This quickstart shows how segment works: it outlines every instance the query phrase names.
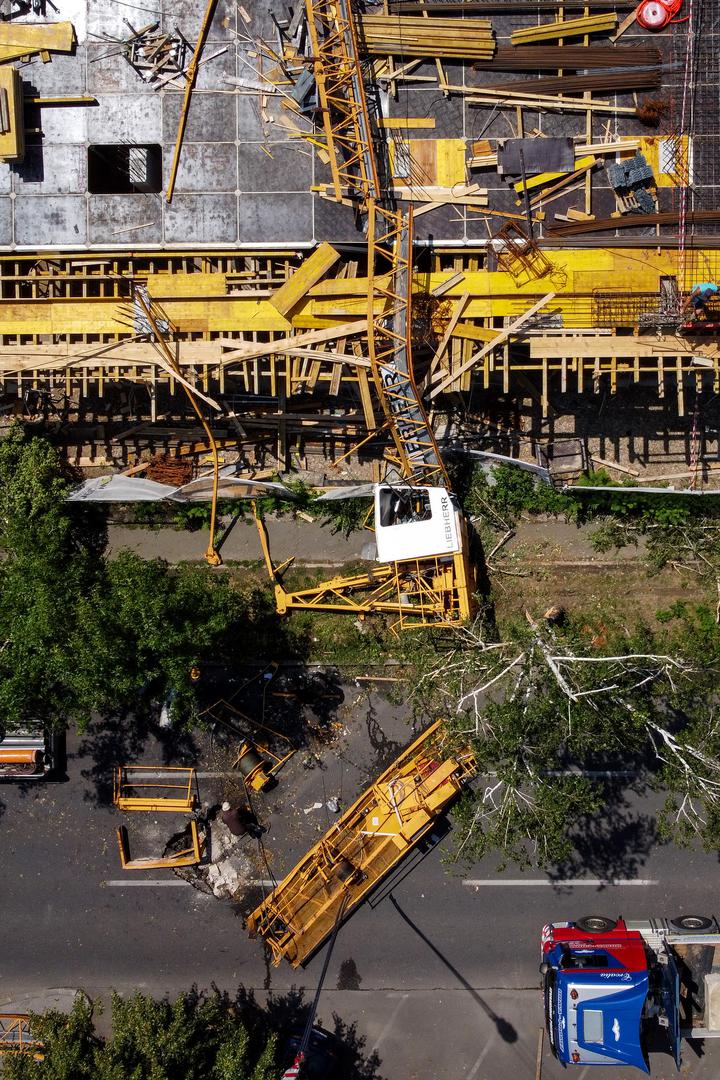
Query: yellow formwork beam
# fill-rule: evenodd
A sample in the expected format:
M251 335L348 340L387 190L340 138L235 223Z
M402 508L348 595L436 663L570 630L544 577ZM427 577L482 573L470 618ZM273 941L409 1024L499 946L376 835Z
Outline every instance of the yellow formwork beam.
M320 328L368 315L368 278L334 280L316 285L293 309L292 318L284 318L269 300L228 296L226 274L155 274L147 278L150 299L158 302L180 334L283 333ZM651 248L626 250L610 249L560 249L547 252L553 266L552 287L556 295L555 305L567 327L590 326L588 301L595 293L658 294L662 276L679 276L679 258L677 250ZM64 337L89 335L128 336L133 332L127 306L116 298L48 298L3 302L1 332L8 337L54 336L57 341ZM465 319L490 319L516 316L546 292L542 282L531 281L518 285L507 272L478 270L465 272L461 280L443 293L443 301L469 295ZM454 272L413 274L414 293L429 293L454 276ZM717 251L697 252L692 264L715 266ZM679 282L680 292L687 293L692 283L689 279ZM379 299L374 313L380 314L383 300Z

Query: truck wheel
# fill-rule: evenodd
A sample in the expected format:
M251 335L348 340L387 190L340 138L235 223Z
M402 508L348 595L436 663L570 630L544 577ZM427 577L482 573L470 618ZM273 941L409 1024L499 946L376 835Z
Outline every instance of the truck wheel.
M700 933L713 929L713 920L709 917L693 915L677 916L669 920L672 928L679 930Z
M617 925L617 921L606 917L593 915L581 918L575 921L575 925L581 930L592 933L604 933L613 931Z

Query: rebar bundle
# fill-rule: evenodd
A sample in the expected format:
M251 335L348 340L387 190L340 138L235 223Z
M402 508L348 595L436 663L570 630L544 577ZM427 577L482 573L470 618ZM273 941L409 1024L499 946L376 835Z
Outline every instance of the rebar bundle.
M567 75L532 79L514 80L499 84L484 85L478 89L506 91L510 93L547 93L556 94L591 91L602 92L619 92L642 89L659 89L662 82L662 71L658 67L646 69L627 69L617 72L603 72L581 75Z
M661 60L660 50L655 46L576 46L572 45L560 46L548 45L536 46L528 45L513 47L502 46L497 48L491 62L477 62L472 66L479 70L518 71L565 70L580 70L601 68L638 67L657 65ZM456 34L464 40L464 23L456 24Z

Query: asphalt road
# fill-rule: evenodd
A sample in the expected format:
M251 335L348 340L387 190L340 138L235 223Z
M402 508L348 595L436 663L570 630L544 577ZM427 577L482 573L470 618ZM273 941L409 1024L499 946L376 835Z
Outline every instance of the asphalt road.
M537 968L541 924L594 912L637 917L717 910L717 857L656 846L647 836L656 804L649 797L617 811L617 833L629 843L625 859L593 837L593 864L572 874L586 881L552 885L544 875L511 869L497 875L492 859L459 873L444 865L450 847L447 837L406 866L341 928L319 1011L326 1026L333 1028L333 1013L346 1024L355 1023L366 1054L380 1059L372 1076L395 1080L511 1080L535 1076L537 1042L542 1020ZM163 871L132 876L143 885L126 885L119 867L114 833L120 817L108 805L99 805L92 777L93 762L81 757L72 743L66 784L0 786L1 927L0 1005L36 1008L63 998L62 988L83 987L91 996L142 989L153 993L178 992L193 984L284 995L294 986L311 995L323 961L320 954L302 971L269 967L261 946L247 937L238 908L198 892ZM278 877L307 846L307 830L323 831L324 819L303 813L321 784L324 796L343 790L346 802L407 732L400 711L381 705L373 714L375 742L366 757L365 715L348 723L339 747L328 754L325 769L290 773L280 788L266 841ZM694 1080L711 1080L720 1075L720 1048L710 1044L702 1057L687 1049L683 1072ZM635 1071L595 1069L594 1080L628 1080ZM652 1065L655 1078L675 1074L671 1060L658 1056ZM545 1051L542 1076L547 1080L566 1075ZM587 882L608 873L627 882L608 886Z

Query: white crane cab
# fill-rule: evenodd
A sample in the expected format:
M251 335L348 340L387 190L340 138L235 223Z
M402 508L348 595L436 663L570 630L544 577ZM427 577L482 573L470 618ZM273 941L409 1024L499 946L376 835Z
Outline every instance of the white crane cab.
M452 556L462 550L462 523L460 509L454 496L444 488L438 487L380 484L374 490L374 521L378 562L387 563L437 556Z

